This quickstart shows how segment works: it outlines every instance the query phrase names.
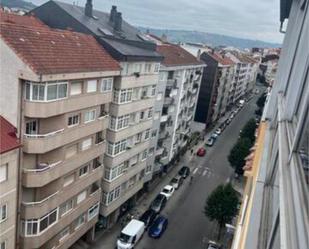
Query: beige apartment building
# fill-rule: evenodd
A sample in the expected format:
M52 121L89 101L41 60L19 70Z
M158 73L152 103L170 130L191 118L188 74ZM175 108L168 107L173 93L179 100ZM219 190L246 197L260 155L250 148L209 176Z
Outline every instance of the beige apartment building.
M1 100L1 114L17 127L17 132L23 145L20 156L20 185L18 191L19 195L17 212L21 215L17 217L18 235L16 248L68 248L78 239L84 235L89 239L93 236L94 226L98 219L101 196L101 181L104 171L103 160L106 144L106 132L109 122L108 113L111 101L114 77L120 74L119 65L97 42L92 36L69 31L53 30L32 17L18 16L1 13Z
M20 143L16 136L16 128L4 118L0 115L0 249L15 249L16 231L16 222L17 214L16 210L17 206L17 189L19 162L19 153Z

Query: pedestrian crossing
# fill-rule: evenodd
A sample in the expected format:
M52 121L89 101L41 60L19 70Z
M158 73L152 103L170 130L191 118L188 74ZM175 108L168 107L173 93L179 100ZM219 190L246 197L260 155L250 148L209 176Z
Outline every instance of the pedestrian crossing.
M207 167L205 167L199 166L195 168L192 173L193 176L200 176L204 177L209 178L214 175L213 174L213 173L211 169Z

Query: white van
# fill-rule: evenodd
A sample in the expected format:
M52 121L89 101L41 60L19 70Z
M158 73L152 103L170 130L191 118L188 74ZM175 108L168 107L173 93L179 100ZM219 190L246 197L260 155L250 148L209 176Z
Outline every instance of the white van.
M136 243L139 241L143 234L145 229L145 225L144 222L134 219L132 219L123 229L121 232L120 236L118 237L117 244L117 249L133 249Z

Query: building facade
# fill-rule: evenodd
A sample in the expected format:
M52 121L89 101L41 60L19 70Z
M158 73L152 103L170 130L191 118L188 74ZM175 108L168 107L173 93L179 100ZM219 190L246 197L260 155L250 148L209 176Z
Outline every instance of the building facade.
M308 76L309 68L309 49L308 40L309 32L308 1L291 1L289 6L288 1L281 1L281 23L288 19L288 23L280 58L275 83L267 100L259 130L258 141L253 164L245 173L247 180L240 212L233 241L232 249L273 249L286 248L305 249L309 247L308 230L309 226L308 211L309 181L308 166L309 150L308 145L309 129L308 107L309 99L309 80Z
M17 212L18 237L16 248L68 248L77 240L85 234L90 240L93 236L95 224L98 220L99 208L101 197L101 181L104 172L103 163L103 158L106 145L106 132L109 122L108 114L110 107L114 77L120 74L120 66L91 36L75 32L54 30L46 26L33 17L9 15L1 13L1 69L6 73L1 73L1 115L8 118L17 128L17 132L23 146L20 155L20 163Z
M0 248L9 249L15 249L16 235L17 205L19 170L19 162L20 142L16 135L16 128L4 118L0 116L0 187Z
M230 59L223 54L214 51L210 52L201 54L200 59L205 62L207 66L204 71L197 104L197 110L195 114L195 121L205 123L206 126L217 121L220 117L224 115L226 111L229 104L229 100L233 77L234 77L234 67L235 63Z
M129 209L134 205L138 193L143 187L145 182L151 179L152 165L147 163L148 152L151 147L151 140L156 91L158 81L160 62L163 57L156 52L156 44L144 41L138 30L123 20L120 13L114 5L109 14L93 9L91 0L86 3L85 8L74 5L58 2L50 1L31 11L46 24L52 27L63 29L68 28L93 35L98 41L121 65L121 75L114 80L112 101L109 109L110 121L106 137L107 145L104 160L105 169L101 186L103 191L100 210L101 220L105 227L111 226Z

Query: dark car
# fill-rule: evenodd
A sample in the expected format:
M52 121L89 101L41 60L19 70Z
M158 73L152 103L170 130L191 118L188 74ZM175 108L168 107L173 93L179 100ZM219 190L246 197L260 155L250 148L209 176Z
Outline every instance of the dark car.
M190 171L189 167L185 166L184 166L179 170L178 174L184 178L185 179L190 175Z
M168 219L166 217L162 216L158 216L150 227L148 233L149 236L153 238L160 238L166 229L168 225Z
M206 153L206 150L203 148L199 148L197 152L197 156L203 157Z
M171 180L170 185L172 185L176 190L182 185L183 181L183 178L180 176L176 176Z
M165 207L167 200L166 196L165 196L161 194L160 194L158 195L157 195L155 199L153 201L150 206L150 209L157 213L158 213Z
M144 222L145 226L146 231L147 230L149 226L150 227L157 216L157 213L153 210L150 209L148 210L142 214L142 215L139 220L143 222Z

